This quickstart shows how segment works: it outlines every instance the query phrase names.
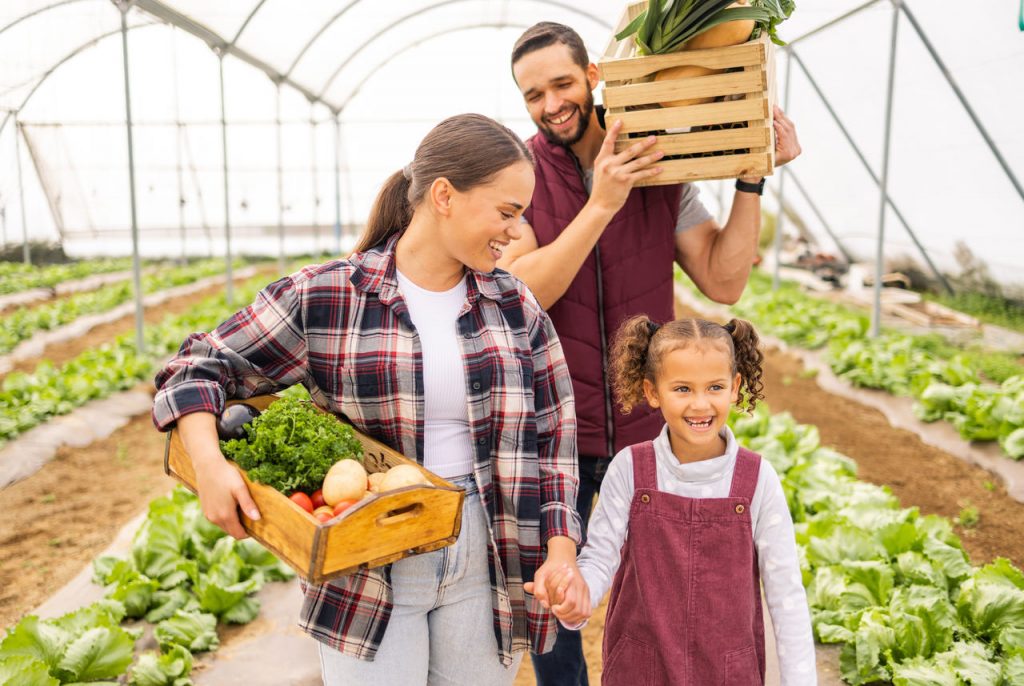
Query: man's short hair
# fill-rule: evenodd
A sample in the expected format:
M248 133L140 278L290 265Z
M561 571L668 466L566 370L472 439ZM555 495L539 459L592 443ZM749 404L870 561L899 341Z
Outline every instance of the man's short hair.
M511 63L513 67L522 57L531 52L556 44L562 44L567 46L574 62L586 71L590 61L584 42L577 32L565 25L553 22L540 22L527 29L515 43L512 53Z

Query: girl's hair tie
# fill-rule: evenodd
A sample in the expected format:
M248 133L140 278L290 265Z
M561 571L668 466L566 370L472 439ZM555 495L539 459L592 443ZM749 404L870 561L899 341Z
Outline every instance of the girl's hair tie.
M653 337L661 327L661 324L648 319L647 324L649 336L653 338Z

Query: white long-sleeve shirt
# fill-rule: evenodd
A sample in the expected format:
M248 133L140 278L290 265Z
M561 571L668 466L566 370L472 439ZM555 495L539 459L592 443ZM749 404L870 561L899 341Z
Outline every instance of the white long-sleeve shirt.
M765 596L774 629L783 686L816 685L815 651L808 607L800 573L793 525L779 478L769 461L762 459L756 488L750 507L753 534ZM590 589L592 606L596 608L610 587L621 562L620 553L627 536L630 505L634 494L632 452L627 447L615 456L604 478L596 508L589 524L586 544L578 560L578 566ZM681 464L671 451L667 425L654 441L658 490L689 498L728 498L738 450L738 446L730 429L724 426L721 435L727 442L726 454L703 461Z

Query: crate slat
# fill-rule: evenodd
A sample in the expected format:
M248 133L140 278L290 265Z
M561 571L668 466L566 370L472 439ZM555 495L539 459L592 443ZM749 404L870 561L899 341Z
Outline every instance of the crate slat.
M608 86L603 90L604 104L607 108L619 108L698 97L732 96L741 94L762 92L766 86L765 76L761 71L752 70L692 77L678 80L629 84L620 86Z
M679 52L666 54L603 60L598 64L603 80L608 83L641 78L651 75L660 70L680 66L699 66L712 69L722 69L765 64L766 39L757 39L740 45Z
M766 120L770 113L766 99L758 100L746 99L669 108L663 108L622 112L610 111L606 116L606 122L609 126L617 120L622 119L622 133L644 132L757 120Z
M768 155L764 153L759 154L727 155L678 160L662 160L657 164L664 169L659 176L637 183L638 186L661 185L658 181L659 177L670 176L674 179L673 183L682 183L700 180L723 179L730 179L746 175L753 175L755 171L764 168L768 163Z
M768 130L761 128L741 129L712 131L703 131L684 133L659 135L656 147L667 155L691 154L767 146L769 142ZM639 139L629 139L621 137L617 140L625 145L635 143Z

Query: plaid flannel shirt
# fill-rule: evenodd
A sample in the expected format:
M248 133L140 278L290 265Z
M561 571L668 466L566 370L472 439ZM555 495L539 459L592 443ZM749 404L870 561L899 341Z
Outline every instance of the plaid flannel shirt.
M266 287L253 303L208 333L191 334L175 357L158 375L153 417L157 428L167 431L179 417L196 411L220 414L227 399L271 393L302 382L318 405L347 418L355 427L415 460L424 452L424 409L422 359L419 340L397 285L394 261L395 236L384 246L342 260L305 268ZM557 336L547 315L521 281L500 270L487 274L470 271L467 277L467 297L457 321L466 373L470 433L476 451L474 469L492 531L489 552L494 628L501 661L507 666L516 652L528 649L541 653L550 649L555 639L555 618L524 592L523 585L543 562L546 542L552 536L568 536L579 544L582 530L575 506L577 491L576 419L570 379ZM384 634L393 605L389 566L358 572L322 585L302 584L305 597L299 625L316 639L347 654L372 661Z

